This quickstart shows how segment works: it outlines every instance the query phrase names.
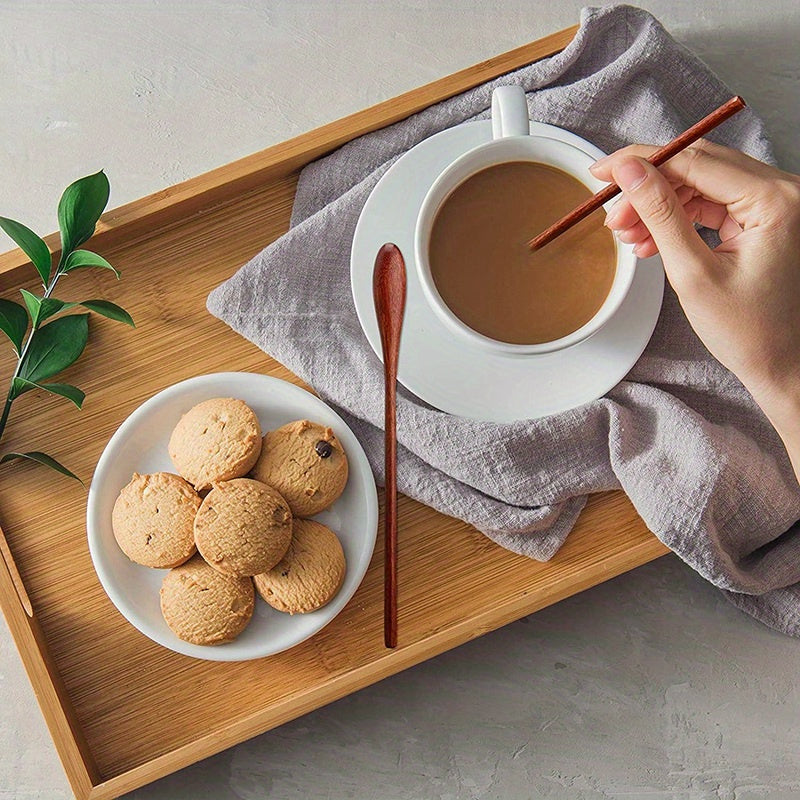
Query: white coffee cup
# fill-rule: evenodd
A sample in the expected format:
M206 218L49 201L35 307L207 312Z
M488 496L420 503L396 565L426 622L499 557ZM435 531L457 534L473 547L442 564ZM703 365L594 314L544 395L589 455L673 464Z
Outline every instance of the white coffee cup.
M451 332L475 344L509 355L527 355L548 353L569 347L590 337L609 321L619 308L631 287L637 260L631 246L616 242L616 271L609 294L594 316L578 329L556 340L534 344L513 344L494 340L470 328L451 311L441 298L432 276L428 258L428 249L432 227L438 210L455 188L475 173L490 166L506 162L529 161L543 163L557 168L577 179L594 193L606 185L588 172L589 167L605 154L595 146L573 134L568 135L571 143L546 136L549 126L536 123L532 134L524 91L517 85L506 85L495 90L492 97L492 121L493 139L470 150L455 160L438 176L425 196L417 218L414 243L416 266L425 297L437 315ZM531 238L541 231L531 230ZM570 269L566 262L563 269Z

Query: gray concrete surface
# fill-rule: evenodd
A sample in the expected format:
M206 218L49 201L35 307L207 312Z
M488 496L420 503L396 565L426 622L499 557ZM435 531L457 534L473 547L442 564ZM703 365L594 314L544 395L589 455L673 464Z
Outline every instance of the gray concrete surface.
M792 800L800 797L800 643L770 631L739 613L675 557L667 557L487 636L129 795L132 800L246 800L306 798L400 800L423 798L546 798L638 800ZM112 179L112 206L123 203L576 22L581 2L547 3L528 0L350 2L240 0L236 2L85 2L0 0L0 211L47 233L56 228L55 207L61 188L78 176L103 166ZM800 7L795 0L655 0L643 3L765 117L782 165L800 172L796 133L800 124ZM5 624L0 627L0 800L62 800L72 796Z

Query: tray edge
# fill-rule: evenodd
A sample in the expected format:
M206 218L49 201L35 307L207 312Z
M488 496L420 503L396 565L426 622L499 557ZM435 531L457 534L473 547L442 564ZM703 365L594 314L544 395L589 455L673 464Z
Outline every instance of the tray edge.
M214 206L240 199L242 195L256 190L267 180L290 174L357 137L399 121L433 104L463 92L488 80L560 52L570 43L579 27L574 25L456 72L247 156L103 213L91 241L92 248L110 248L123 240L155 235L163 227ZM28 264L30 260L19 248L0 255L0 276ZM44 237L53 254L60 253L60 235L56 232Z
M73 792L81 800L89 797L93 787L102 780L56 665L51 656L44 632L40 626L3 532L0 527L0 605L63 766Z

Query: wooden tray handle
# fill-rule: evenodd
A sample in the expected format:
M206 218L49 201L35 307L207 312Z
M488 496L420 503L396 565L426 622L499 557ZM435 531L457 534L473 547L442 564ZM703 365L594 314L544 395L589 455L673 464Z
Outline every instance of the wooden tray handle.
M0 527L0 554L9 578L15 589L19 601L27 616L32 619L34 615L32 604L14 560L6 539Z

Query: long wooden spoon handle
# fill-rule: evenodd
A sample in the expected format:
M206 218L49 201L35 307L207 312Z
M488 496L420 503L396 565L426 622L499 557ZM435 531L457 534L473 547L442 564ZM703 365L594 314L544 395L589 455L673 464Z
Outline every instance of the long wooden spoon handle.
M382 346L385 380L385 557L384 580L384 636L386 648L397 647L397 505L396 450L397 446L396 429L396 385L400 340L406 300L406 275L404 259L396 245L389 243L382 246L376 258L373 276L373 293Z

